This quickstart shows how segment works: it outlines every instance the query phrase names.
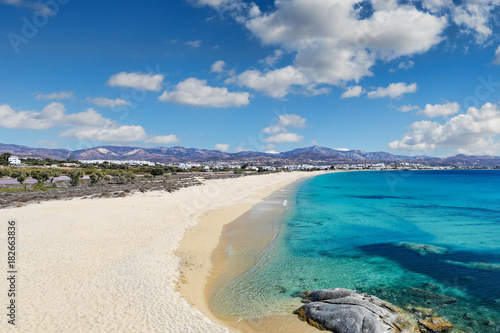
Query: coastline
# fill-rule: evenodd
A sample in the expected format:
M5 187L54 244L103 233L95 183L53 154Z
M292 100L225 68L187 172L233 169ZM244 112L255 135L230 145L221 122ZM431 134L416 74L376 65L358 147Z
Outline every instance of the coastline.
M218 286L223 275L225 280L229 280L244 272L258 259L258 255L263 252L265 247L272 241L271 220L279 217L284 211L282 191L291 191L308 178L327 173L323 172L303 173L301 177L285 181L255 192L244 200L229 206L210 211L202 215L198 224L186 232L175 253L181 258L180 277L178 284L178 289L190 305L194 306L213 322L228 328L233 332L299 332L314 332L318 330L299 320L294 315L275 315L252 321L236 321L218 317L212 310L209 303ZM228 264L227 251L228 246L233 249L235 244L226 244L231 240L242 247L246 257L237 263ZM269 203L259 218L261 221L250 226L247 221L252 218L246 216L260 206L274 199L274 208ZM262 238L267 233L270 237ZM254 236L260 235L258 240ZM249 229L259 229L259 231Z
M44 331L49 332L93 332L116 331L139 332L228 332L227 328L212 322L196 308L189 304L177 290L176 282L182 279L178 270L181 260L174 254L185 232L197 224L199 217L210 212L225 215L220 217L230 222L274 191L302 177L324 173L294 172L205 181L204 185L183 188L173 193L159 192L136 193L123 198L75 199L64 201L48 201L16 208L2 210L2 220L16 220L18 231L17 248L19 252L17 258L19 269L17 325L13 326L3 323L7 331L26 332ZM217 246L220 233L211 238L207 232L206 238L213 248ZM5 232L0 237L0 246L7 248ZM1 290L8 290L7 279L2 279L0 286ZM209 232L220 231L222 224Z

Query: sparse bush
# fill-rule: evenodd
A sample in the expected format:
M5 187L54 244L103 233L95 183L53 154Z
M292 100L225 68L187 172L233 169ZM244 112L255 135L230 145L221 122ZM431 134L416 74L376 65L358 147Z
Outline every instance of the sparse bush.
M62 174L61 170L57 169L52 169L50 173L50 182L53 186L54 182L54 181L56 177L60 177Z
M97 183L98 183L99 179L99 177L94 173L93 173L89 175L90 181L91 179L91 184L93 185Z
M126 183L130 181L133 181L136 177L136 176L133 172L129 171L117 170L113 170L110 174L117 183Z
M99 171L98 172L90 174L89 177L91 181L92 185L96 184L103 179L107 178L106 177L110 178L104 174L106 173Z
M90 175L94 173L95 173L95 171L97 170L88 168L84 170L84 174L86 175Z
M10 164L8 160L11 155L10 153L4 153L0 155L0 165L8 166Z
M30 173L22 169L14 169L11 174L11 177L16 179L19 183L24 185L24 181L30 176ZM26 184L25 187L26 189Z
M165 172L166 171L162 168L160 168L156 167L158 168L153 168L150 172L151 175L155 177L158 176L162 176Z
M145 180L150 181L155 177L151 174L145 174L144 177Z
M72 186L76 186L80 184L81 179L83 176L83 171L80 169L71 169L67 174L67 176L71 178L71 180L70 182Z
M6 168L1 168L0 171L0 178L6 177L10 177L11 175L11 170Z
M49 171L45 170L32 170L31 173L31 177L37 180L39 186L43 185L46 181L50 179L51 174Z

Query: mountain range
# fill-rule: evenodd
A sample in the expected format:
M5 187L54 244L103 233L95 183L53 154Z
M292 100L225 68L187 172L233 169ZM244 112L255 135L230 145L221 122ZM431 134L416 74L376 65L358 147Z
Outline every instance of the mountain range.
M324 164L398 162L418 163L432 165L476 166L480 167L495 166L500 166L500 157L496 156L482 155L475 156L469 155L457 155L449 157L431 157L423 155L417 156L396 155L385 152L367 152L360 150L341 150L317 146L301 148L274 154L251 151L246 151L235 153L231 153L213 150L179 147L156 147L152 148L117 146L102 146L71 151L66 149L33 148L25 146L0 143L0 153L10 153L22 157L49 158L60 160L72 159L81 160L143 160L155 162L174 163L183 162L232 161L275 164L301 163Z

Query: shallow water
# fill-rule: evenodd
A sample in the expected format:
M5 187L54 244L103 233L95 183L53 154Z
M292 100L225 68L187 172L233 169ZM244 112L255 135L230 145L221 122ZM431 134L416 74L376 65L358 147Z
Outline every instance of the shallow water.
M289 198L286 211L276 223L276 236L257 263L239 277L224 284L211 299L211 306L216 313L227 318L253 318L268 314L289 313L291 303L297 303L297 296L304 290L339 287L355 289L373 294L404 308L419 306L434 308L436 315L447 317L459 329L469 332L500 332L500 212L500 171L441 171L395 172L355 172L328 174L308 180Z

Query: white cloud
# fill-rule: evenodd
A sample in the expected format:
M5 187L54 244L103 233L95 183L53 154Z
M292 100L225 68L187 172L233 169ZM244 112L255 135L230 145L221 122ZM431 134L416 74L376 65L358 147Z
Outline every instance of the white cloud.
M117 122L104 117L95 110L91 108L81 112L68 114L63 104L54 102L46 106L40 111L16 111L8 105L0 105L0 127L16 129L22 129L43 130L56 127L63 127L67 128L59 136L75 138L79 140L86 140L101 141L120 144L138 141L155 140L159 143L166 143L167 139L171 139L176 136L161 136L148 138L144 129L140 126L129 126L120 124Z
M473 33L476 37L476 41L479 43L483 43L492 34L492 30L490 26L492 19L492 14L500 3L498 0L464 0L459 3L457 3L451 0L423 0L423 7L436 14L449 16L454 23L463 28L465 33Z
M71 99L74 97L74 93L72 92L67 91L64 91L60 92L56 92L48 94L41 94L43 93L36 94L35 98L39 100L54 100Z
M102 97L97 97L99 98L89 98L86 100L87 102L97 106L104 107L114 108L122 106L129 106L132 104L131 103L120 98L115 99L111 99Z
M49 6L47 1L47 4L42 3L42 2L26 0L0 0L1 5L2 4L9 5L29 9L37 13L41 13L46 15L48 16L52 16L56 14L57 13L53 10L54 6Z
M342 93L341 98L343 99L347 98L358 97L365 93L365 89L363 87L359 86L350 86Z
M397 83L392 83L387 87L380 87L373 91L368 92L367 95L368 98L384 98L382 97L398 98L407 93L412 93L416 92L417 88L417 84L415 83L408 85L402 82Z
M265 72L261 72L257 70L248 70L233 78L226 80L227 83L236 83L241 87L248 87L273 97L277 98L281 98L290 93L293 85L304 85L308 82L302 73L292 66L288 66L286 67Z
M495 137L500 134L500 110L498 105L487 103L479 109L473 107L469 108L465 114L459 114L443 124L426 120L414 123L410 126L411 132L407 133L402 139L389 143L388 148L395 150L419 151L432 150L439 148L455 148L460 152L467 152L470 154L496 154L500 153L500 145L498 141L495 141Z
M164 135L162 136L153 136L143 142L147 143L160 144L165 144L165 145L173 143L176 143L180 141L176 135Z
M335 148L335 150L342 151L350 151L350 149L348 148Z
M388 60L425 52L442 40L441 34L446 25L446 19L421 11L410 5L400 5L393 1L372 1L374 13L368 18L359 18L358 0L333 0L325 1L292 0L275 2L275 10L246 20L245 26L266 45L277 45L296 55L292 65L272 71L262 72L254 70L241 73L236 82L241 85L246 86L271 96L280 98L293 91L292 86L302 86L306 91L318 85L340 85L349 81L357 81L365 76L372 75L370 69L378 59ZM278 73L282 76L277 79Z
M112 122L103 117L94 110L90 109L82 112L71 114L66 114L66 110L63 104L54 102L46 106L40 112L34 111L15 111L8 105L0 105L0 125L1 127L17 129L32 129L41 130L55 127L57 125L61 126L76 125L85 125L98 126L102 124L106 125Z
M104 117L95 110L90 108L85 111L71 114L67 114L61 113L57 115L54 112L53 119L57 121L57 124L62 126L69 125L81 126L104 127L111 126L116 123ZM45 108L44 111L45 113L47 108Z
M234 18L239 18L241 14L242 16L241 11L245 10L248 12L244 15L251 17L259 14L259 10L257 14L255 7L258 11L258 6L251 4L246 4L241 0L187 0L197 6L209 6L219 11L230 11Z
M421 110L416 114L425 116L431 118L442 116L444 117L452 115L458 113L458 112L460 108L459 104L456 102L449 102L445 104L438 104L434 105L428 104L425 106L424 110Z
M305 127L306 119L301 117L301 116L294 114L286 114L284 115L280 115L278 118L277 126L286 127L302 128Z
M228 151L230 146L228 145L230 144L223 144L219 143L214 146L214 149L217 150L224 152Z
M304 128L306 125L306 119L298 115L294 114L286 114L278 116L275 124L267 127L262 130L262 133L269 135L269 136L263 140L269 143L269 144L263 147L264 149L273 150L276 144L282 143L297 142L302 141L304 137L297 134L289 132L287 128Z
M417 110L421 110L420 109L417 105L403 105L397 109L397 111L402 112L408 112Z
M295 128L304 128L306 124L306 119L298 115L294 114L286 114L282 115L279 115L275 124L267 127L262 130L262 134L276 135L280 133L286 133L289 131L286 129L290 127Z
M265 153L270 154L279 154L279 152L277 152L274 150L269 150L265 151Z
M0 126L6 128L31 129L37 129L37 130L50 128L54 126L52 121L43 118L40 112L28 111L19 111L17 112L8 105L0 105Z
M126 73L128 72L120 72L110 77L107 83L109 86L118 87L131 88L139 90L146 90L153 91L157 92L161 90L162 84L164 79L164 75L159 74L155 74L136 72Z
M81 141L84 140L91 140L107 142L117 144L124 144L139 141L143 141L146 137L146 133L141 126L114 126L112 127L104 128L98 127L77 127L66 130L60 135L63 137L69 137L77 139Z
M461 148L457 149L456 154L476 155L494 155L498 156L500 153L500 142L495 140L491 138L484 138L479 140L475 143L470 145L465 148Z
M273 125L274 126L270 126L263 129L262 132L265 134L277 134L283 132L285 129L279 126Z
M268 66L273 66L281 59L284 54L284 52L283 51L278 49L273 52L274 53L270 55L264 59L259 62L266 64Z
M282 133L265 138L264 141L271 143L277 144L280 143L287 143L298 142L302 141L304 137L296 134L297 133L286 132L288 133Z
M189 0L197 5L201 6L206 5L214 7L219 7L222 5L227 4L233 2L237 2L233 0Z
M185 42L185 45L195 48L197 48L201 47L201 45L202 41L200 40L197 40L193 41L189 41Z
M500 47L499 45L495 51L495 59L493 60L493 64L498 65L500 65Z
M477 37L477 41L480 43L484 42L492 33L492 29L487 25L490 18L490 14L493 8L492 4L495 1L473 0L467 0L463 6L455 6L451 8L453 20L459 25L465 26L466 29L475 31Z
M369 0L363 2L359 0L298 0L276 1L274 7L263 13L255 4L251 5L239 0L191 0L199 5L207 5L219 10L230 11L235 20L243 25L266 46L275 46L294 56L293 63L284 66L273 71L266 70L262 71L256 70L245 71L233 80L237 84L251 88L257 91L276 98L282 98L290 93L305 93L318 92L317 86L327 85L344 86L351 81L358 82L361 78L373 75L371 69L379 60L388 61L403 57L408 57L426 52L446 38L444 31L453 22L463 29L465 33L474 33L477 37L477 42L482 43L492 34L492 15L500 0L464 0L459 4L451 0L400 1L390 0ZM281 54L268 56L263 62L272 67ZM413 61L408 59L399 63L398 68L406 70L414 65ZM367 17L363 12L371 12Z
M224 68L226 64L224 61L220 60L218 61L217 61L213 64L212 64L211 68L211 72L217 73L221 73L224 72Z
M400 69L407 70L413 67L414 66L414 62L411 60L406 61L408 62L404 62L404 61L399 63L398 68Z
M249 104L249 93L245 92L229 92L227 88L212 87L207 85L207 81L194 78L189 78L184 81L179 83L176 87L174 91L169 92L165 91L158 99L161 101L193 106L212 107L218 108L237 107L245 106Z

